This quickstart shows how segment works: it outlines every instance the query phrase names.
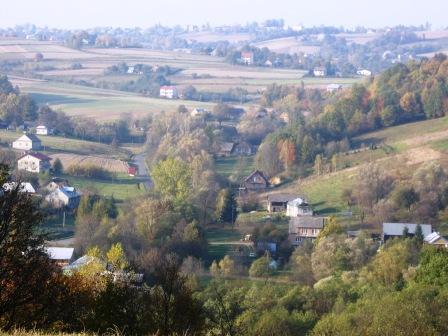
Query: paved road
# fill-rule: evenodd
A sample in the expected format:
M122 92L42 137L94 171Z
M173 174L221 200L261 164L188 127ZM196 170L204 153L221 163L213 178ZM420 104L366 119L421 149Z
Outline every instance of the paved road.
M134 163L137 165L138 169L138 177L142 179L142 182L145 187L146 190L150 190L152 187L152 182L150 178L149 170L146 163L145 159L147 154L148 153L144 152L134 156Z

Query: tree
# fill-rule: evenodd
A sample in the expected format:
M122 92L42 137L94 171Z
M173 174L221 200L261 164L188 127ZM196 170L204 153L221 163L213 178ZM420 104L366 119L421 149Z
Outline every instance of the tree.
M116 243L111 246L110 250L106 253L107 258L107 262L111 265L114 271L121 271L125 270L128 266L128 262L124 253L123 247L120 243Z
M20 183L17 183L17 187L0 196L0 328L7 331L14 326L20 327L21 323L31 325L32 321L26 319L21 320L27 313L31 316L35 309L42 309L36 307L47 302L44 298L57 271L49 260L44 248L44 236L36 234L42 216L37 205L29 194L20 192ZM0 170L0 186L5 183L8 176L8 167L1 165Z
M160 193L165 199L171 200L179 204L184 202L187 200L190 193L191 185L191 177L192 173L187 163L178 159L172 158L168 158L161 161L152 168L151 176L154 182L156 191Z
M44 55L41 53L36 53L34 57L34 59L36 62L40 62L44 59Z
M249 270L249 275L252 277L268 277L273 274L273 270L270 267L271 258L270 257L268 253L267 254L253 262Z
M236 273L235 267L235 263L234 261L230 256L226 255L219 263L220 274L224 275L222 276L227 276L232 275Z
M296 147L294 143L291 139L284 139L279 141L277 144L279 158L283 163L287 171L289 170L296 159Z
M322 174L323 169L322 164L323 166L322 157L320 154L318 154L315 159L314 168L315 173L318 177L319 176Z
M408 210L410 210L412 205L419 201L419 196L416 192L413 187L399 187L401 188L396 188L393 192L392 198L395 204L400 208L404 208Z
M416 227L414 238L415 239L417 243L422 244L424 240L424 237L421 225L419 223Z
M53 164L53 174L59 176L57 175L61 175L63 172L63 166L61 160L58 158L57 157Z
M233 191L228 188L220 191L217 197L215 215L218 222L223 223L230 223L233 225L236 219L237 215L237 205Z

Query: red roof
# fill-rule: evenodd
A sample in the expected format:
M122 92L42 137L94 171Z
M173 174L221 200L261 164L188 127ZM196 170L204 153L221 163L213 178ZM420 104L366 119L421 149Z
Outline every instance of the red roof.
M138 170L137 171L137 167L131 166L129 167L128 168L128 174L136 174Z
M245 58L252 58L254 56L253 52L241 52L241 56Z
M51 158L43 154L39 153L34 153L30 152L23 155L19 158L19 160L23 158L28 155L29 155L42 161L50 161L51 159Z

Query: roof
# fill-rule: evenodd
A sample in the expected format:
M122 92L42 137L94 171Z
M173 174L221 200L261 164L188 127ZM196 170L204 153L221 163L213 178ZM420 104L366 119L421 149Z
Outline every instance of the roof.
M173 90L177 88L173 86L172 86L162 86L161 85L160 90Z
M330 89L337 89L342 88L342 85L340 84L331 84L327 85L327 88Z
M443 244L448 244L448 241L437 232L434 232L425 237L424 240L425 242L430 244L434 244L439 240L441 240Z
M410 234L415 234L416 229L419 224L409 223L383 223L383 233L384 235L395 236L402 236L403 234L404 229L406 226ZM432 232L432 226L429 224L420 224L423 234L425 237L431 234Z
M254 53L250 51L244 51L246 52L241 52L241 56L244 57L253 57L254 55Z
M35 193L36 191L32 184L28 182L21 182L20 185L20 189L19 191L23 193ZM3 190L7 191L11 191L12 190L17 186L17 182L8 182L10 183L6 183L2 186Z
M39 153L30 152L21 156L18 160L20 160L28 155L33 157L39 160L44 161L48 161L52 160L51 158L43 154Z
M80 195L76 190L74 187L63 186L61 187L54 192L58 192L56 191L58 190L64 194L69 198L76 197L80 196Z
M324 227L325 223L325 217L292 217L290 220L289 225L294 227L305 228L310 228L321 229Z
M297 198L297 195L280 193L281 194L269 194L267 198L269 202L289 202Z
M69 260L73 257L74 249L75 248L55 247L47 247L46 250L47 253L52 260Z
M264 174L264 173L258 170L253 171L249 176L247 176L244 180L245 182L249 181L254 175L260 175L266 182L267 183L269 182L265 175Z
M35 128L37 129L47 129L47 126L43 125L40 125Z
M220 151L227 152L231 152L233 149L235 144L232 142L225 142L220 145Z
M291 206L308 206L308 203L306 199L298 197L300 198L296 198L288 202L288 205Z
M41 142L41 141L36 135L32 134L24 134L19 138L15 141L28 141L37 142Z

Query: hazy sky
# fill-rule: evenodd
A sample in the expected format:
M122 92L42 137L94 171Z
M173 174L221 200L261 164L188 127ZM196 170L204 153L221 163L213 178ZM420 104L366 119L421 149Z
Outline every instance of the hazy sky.
M147 27L157 23L169 25L203 24L207 22L214 25L260 21L270 18L284 18L288 24L302 23L307 26L323 24L352 27L359 25L374 27L402 24L416 24L432 23L434 27L448 27L448 0L161 0L157 1L153 0L0 0L0 26L3 27L30 22L42 26L66 28L84 28L98 26Z

